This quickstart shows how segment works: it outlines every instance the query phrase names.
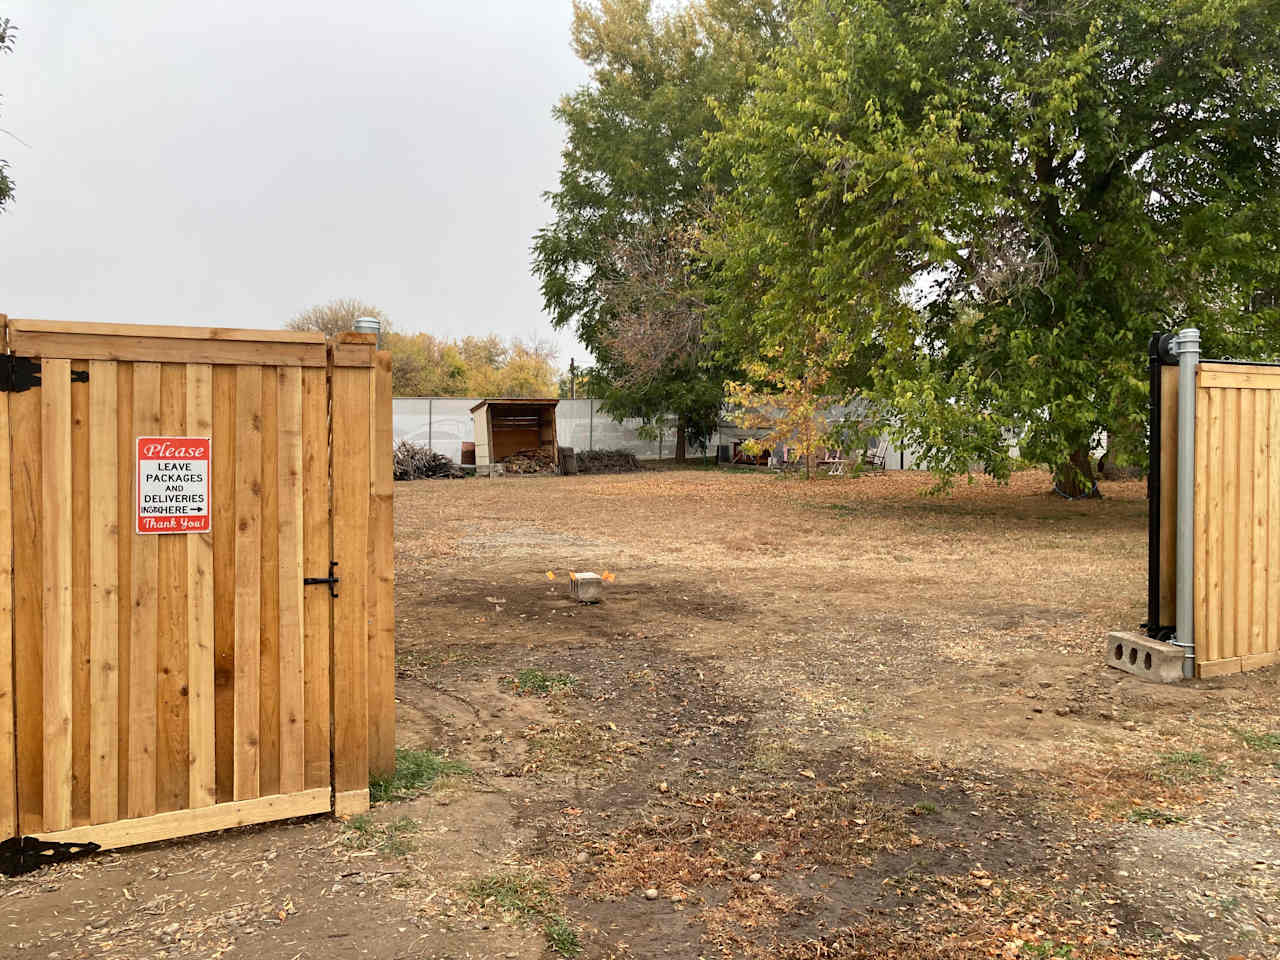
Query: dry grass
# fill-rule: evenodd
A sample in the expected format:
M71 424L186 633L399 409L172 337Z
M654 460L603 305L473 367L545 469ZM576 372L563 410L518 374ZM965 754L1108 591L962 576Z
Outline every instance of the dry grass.
M1275 780L1275 752L1269 749L1280 670L1163 689L1106 668L1101 639L1112 628L1136 629L1145 608L1145 484L1107 483L1103 502L1067 502L1052 494L1046 474L1019 473L1007 487L983 480L931 497L932 477L899 473L813 481L754 473L669 470L628 475L408 485L396 492L401 582L423 582L423 632L401 631L402 642L461 678L510 695L517 666L577 678L572 696L521 696L552 711L525 729L522 788L547 790L527 864L555 880L558 893L586 904L604 904L611 936L592 945L601 957L635 936L657 951L694 924L704 956L908 958L1186 956L1186 923L1225 948L1236 935L1211 916L1170 917L1168 889L1184 887L1219 819L1268 817L1242 783ZM1132 831L1151 831L1171 850L1148 877L1126 865L1126 929L1118 928L1113 866L1137 841ZM606 569L618 574L598 606L579 607L565 596L565 572ZM1223 865L1223 877L1255 879L1262 845ZM677 918L656 927L649 887Z

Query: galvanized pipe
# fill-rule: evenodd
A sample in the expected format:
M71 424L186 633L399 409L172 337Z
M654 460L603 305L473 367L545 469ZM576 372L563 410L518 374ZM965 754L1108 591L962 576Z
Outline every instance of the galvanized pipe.
M353 328L355 332L364 333L373 333L377 339L376 343L380 348L381 342L381 323L379 319L372 317L365 316L359 318L354 321Z
M1184 650L1183 671L1184 678L1193 678L1195 673L1194 597L1194 516L1196 384L1196 372L1200 357L1200 332L1192 326L1181 331L1175 341L1179 369L1178 394L1178 433L1176 547L1176 644Z

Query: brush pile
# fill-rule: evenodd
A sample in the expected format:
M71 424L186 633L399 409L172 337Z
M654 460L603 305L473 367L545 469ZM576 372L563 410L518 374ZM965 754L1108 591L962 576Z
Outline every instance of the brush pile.
M555 459L550 450L544 448L523 449L502 459L505 468L508 473L521 474L535 474L545 472L555 472Z
M394 449L393 476L396 481L434 478L462 478L466 473L449 458L422 445L401 441Z
M620 450L594 450L576 452L578 473L620 473L637 471L642 469L636 455Z

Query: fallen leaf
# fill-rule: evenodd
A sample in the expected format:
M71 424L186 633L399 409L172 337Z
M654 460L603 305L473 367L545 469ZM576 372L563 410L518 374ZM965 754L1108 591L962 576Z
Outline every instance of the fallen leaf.
M816 779L816 774L813 770L809 769L803 769L799 771L800 775L809 779Z
M553 571L546 571L546 576L548 580L553 581L557 578Z

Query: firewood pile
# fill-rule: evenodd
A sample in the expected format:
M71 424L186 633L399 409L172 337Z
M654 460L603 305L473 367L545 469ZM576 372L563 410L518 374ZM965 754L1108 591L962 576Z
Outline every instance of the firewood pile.
M432 478L462 478L466 473L449 458L422 445L402 441L394 447L393 476L396 481Z
M620 450L594 450L576 452L578 471L582 473L617 473L637 471L642 469L636 455Z
M505 468L508 473L523 474L533 474L545 472L553 472L555 468L555 460L553 454L545 448L520 450L502 459Z

